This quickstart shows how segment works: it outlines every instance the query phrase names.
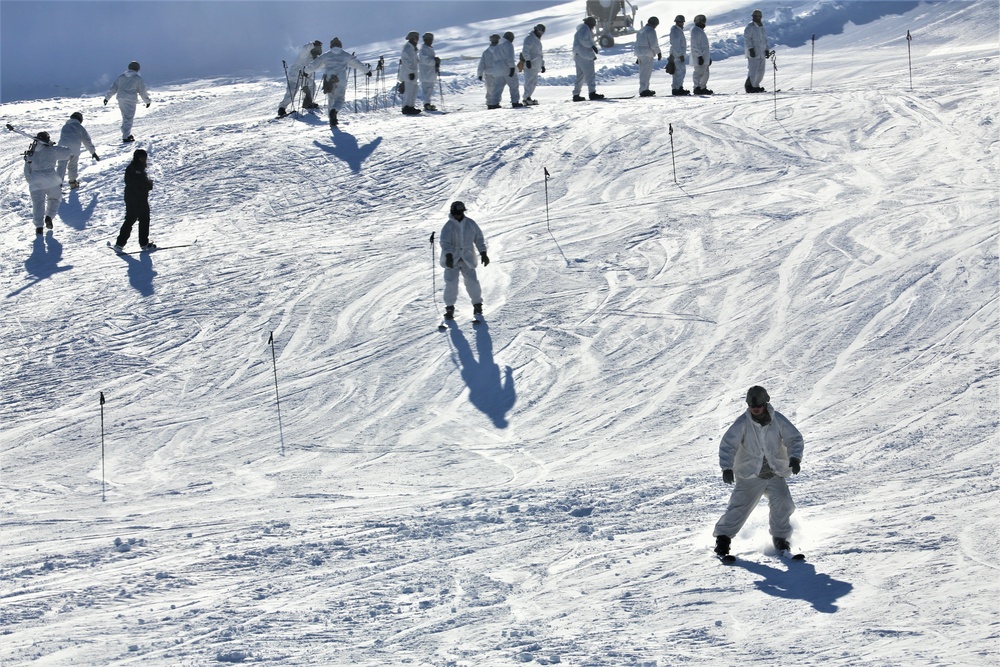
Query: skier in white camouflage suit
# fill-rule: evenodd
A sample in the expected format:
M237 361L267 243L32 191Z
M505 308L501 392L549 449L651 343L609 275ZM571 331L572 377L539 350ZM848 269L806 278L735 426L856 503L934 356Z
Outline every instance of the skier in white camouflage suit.
M137 61L132 61L125 72L118 76L105 96L103 102L106 107L111 97L116 96L122 117L121 130L124 143L133 142L134 138L131 132L138 98L141 97L147 109L151 103L145 83L139 74L140 65Z
M803 437L790 421L771 406L768 392L762 386L753 386L748 391L746 398L748 408L725 433L719 446L719 460L724 483L735 484L726 512L716 524L713 534L716 538L715 553L722 557L729 554L731 540L739 532L762 497L768 497L769 513L769 528L775 548L780 551L789 550L792 531L790 517L795 509L785 478L799 473L804 447Z
M416 115L421 113L420 109L416 108L416 102L418 91L419 57L417 49L417 43L420 37L418 31L410 31L406 37L406 41L402 49L397 78L401 84L402 104L402 113L406 115Z
M348 84L348 68L351 68L370 77L372 71L370 66L363 63L353 55L348 53L343 49L341 40L335 36L330 43L330 50L315 59L302 70L311 77L314 72L323 71L323 89L327 96L327 103L329 123L331 128L338 124L338 113L344 106Z
M433 46L434 35L428 31L422 37L423 44L419 50L419 76L422 96L424 101L424 110L436 112L437 108L432 101L440 70L440 61Z
M530 106L539 104L533 97L539 74L545 72L545 66L541 38L544 34L546 29L543 24L539 24L523 39L521 55L524 61L524 91L523 104Z
M70 155L68 159L58 161L57 170L61 181L68 173L70 189L75 189L79 187L78 176L78 161L82 146L86 147L94 161L98 161L99 157L96 153L94 145L89 134L82 124L83 116L81 112L74 112L62 128L58 145L70 148Z
M32 215L37 235L44 232L43 225L49 229L53 228L53 218L58 210L61 200L61 178L56 171L57 161L68 160L71 153L69 148L53 144L48 133L43 131L38 133L25 155L24 176L28 183L32 206Z
M493 105L492 101L494 94L494 86L498 85L494 78L494 64L500 38L500 34L491 34L489 38L490 44L484 51L481 56L478 67L477 72L478 79L484 82L487 106L488 109L500 108L499 104Z
M695 95L712 95L713 93L707 86L710 74L710 67L712 62L710 52L710 44L704 29L707 23L707 18L701 13L694 18L695 27L691 28L691 57L693 69L692 78Z
M762 93L766 90L760 85L763 80L766 68L766 63L771 54L768 48L768 43L766 29L762 22L762 10L753 10L751 23L746 26L744 33L744 46L748 64L748 74L745 84L746 93Z
M517 69L517 61L513 44L515 38L514 33L507 31L499 42L495 52L493 70L494 82L492 103L491 108L498 108L505 89L509 89L510 100L513 108L523 108L520 98L519 81Z
M460 274L474 307L474 316L483 315L482 292L476 271L479 261L485 268L490 262L483 233L475 221L465 215L466 208L463 202L457 200L451 204L449 217L439 235L441 254L440 264L445 268L443 300L446 306L445 320L454 320L454 310L458 294L458 280Z
M672 95L677 96L690 95L690 91L682 87L686 74L687 52L687 41L684 31L685 17L678 14L675 18L675 24L670 28L669 39L670 43L669 60L674 66L674 70L672 78Z
M322 41L317 40L303 45L296 60L287 71L286 92L279 106L278 117L285 117L287 109L295 99L300 89L303 91L304 98L302 106L305 109L314 109L320 106L313 100L316 96L315 83L311 76L306 76L303 71L305 67L322 54Z
M655 91L649 89L654 59L662 59L662 54L656 30L660 22L657 17L653 16L647 20L646 25L641 28L637 34L634 50L639 66L639 97L650 97L655 96Z
M596 19L589 15L577 29L574 36L573 47L574 62L576 67L576 74L573 91L573 101L595 100L604 99L604 95L596 92L596 82L595 63L599 50L595 41L593 30L596 26ZM584 98L581 94L584 84L588 89L588 98Z

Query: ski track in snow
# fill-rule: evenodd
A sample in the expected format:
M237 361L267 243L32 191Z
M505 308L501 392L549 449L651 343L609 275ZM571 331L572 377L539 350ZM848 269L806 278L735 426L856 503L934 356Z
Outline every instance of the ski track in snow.
M816 88L808 91L810 47L781 51L782 95L656 98L565 105L567 86L540 86L536 109L486 111L472 61L453 63L442 115L404 119L396 109L353 114L333 133L318 114L272 120L280 82L193 84L154 91L154 107L139 110L135 132L151 157L152 238L163 246L199 241L192 247L118 257L105 247L123 218L121 175L134 147L117 145L118 111L95 100L56 99L4 105L5 123L54 130L80 106L103 160L82 166L83 187L65 196L54 234L31 239L30 202L20 169L25 138L0 133L4 358L2 455L3 549L0 664L198 665L242 661L289 665L740 664L995 664L997 657L997 270L997 6L983 2L925 4L824 40ZM746 387L759 382L807 437L803 474L794 479L796 544L810 560L791 564L769 550L765 508L758 509L734 544L738 564L723 569L710 554L711 530L729 495L717 472L717 438L739 413ZM487 323L474 328L463 289L456 326L439 333L441 272L428 240L458 198L486 232L492 264L481 270ZM573 71L569 54L554 47L571 36L578 8L567 5L563 31L546 35L548 77L560 82ZM739 90L745 65L734 57L713 66L713 89ZM898 38L912 29L918 90L909 91ZM106 502L102 502L98 391L105 394ZM636 79L605 76L599 88L610 95L633 94ZM857 63L860 50L886 66ZM653 86L670 90L660 70Z

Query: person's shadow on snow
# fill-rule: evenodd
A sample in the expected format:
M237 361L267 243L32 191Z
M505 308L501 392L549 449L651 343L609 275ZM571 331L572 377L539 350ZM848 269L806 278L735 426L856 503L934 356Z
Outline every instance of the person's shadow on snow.
M68 199L62 202L58 210L58 215L61 220L74 229L79 230L85 229L98 203L98 197L96 194L92 195L90 201L84 209L79 198L78 190L71 190Z
M59 266L59 262L62 260L63 246L55 238L52 233L48 232L44 235L36 235L31 253L24 263L25 269L30 279L29 283L8 294L8 297L13 297L39 282L52 276L57 273L72 269L73 265Z
M763 592L776 597L791 599L800 599L810 603L816 611L823 613L836 613L839 609L835 603L854 589L852 584L834 579L828 575L816 572L815 567L807 562L790 562L786 571L760 563L739 559L736 565L764 578L754 585Z
M335 127L332 132L333 146L326 145L314 140L314 145L331 155L347 163L353 173L360 173L363 163L371 156L381 143L382 137L377 137L363 147L359 146L356 137Z
M494 361L492 340L489 334L488 326L485 322L476 326L476 344L478 361L461 330L456 324L452 323L450 329L451 338L459 357L461 376L468 386L470 402L478 409L489 417L497 428L506 428L509 424L506 415L516 402L512 368L508 365L504 368L502 380L500 368Z
M138 256L122 253L117 256L127 263L127 275L131 286L143 296L150 296L154 293L153 280L157 273L153 270L151 258L151 253L145 252L140 252Z

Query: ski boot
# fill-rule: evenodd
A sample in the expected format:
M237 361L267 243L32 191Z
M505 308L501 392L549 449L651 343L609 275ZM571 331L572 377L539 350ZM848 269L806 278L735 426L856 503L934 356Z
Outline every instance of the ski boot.
M453 306L446 306L445 310L444 319L447 320L453 320L455 319L454 315L454 311L455 307Z

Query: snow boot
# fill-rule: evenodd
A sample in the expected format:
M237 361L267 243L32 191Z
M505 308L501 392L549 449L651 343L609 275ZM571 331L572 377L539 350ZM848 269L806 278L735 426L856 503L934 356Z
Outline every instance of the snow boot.
M156 249L158 247L151 241L144 245L141 246L141 250L146 251L151 251Z
M483 314L483 304L481 303L476 303L478 304L474 304L474 316L482 316Z
M286 117L284 116L288 115L285 108L283 107L279 107L278 110L278 117L281 118Z
M674 96L686 96L692 94L688 90L681 88L673 89L670 93Z
M331 128L336 127L338 123L337 112L336 108L329 111L329 123Z
M639 94L640 97L651 97L656 95L655 91L650 90L646 89L648 90L641 91Z
M115 244L113 247L114 252L121 254L123 251L123 246Z
M785 551L791 551L791 546L789 542L786 538L778 537L773 537L773 544L776 550L780 552Z
M746 93L750 93L755 92L755 87L752 85L749 77L748 76L745 82L745 91Z
M402 109L402 113L405 115L417 115L421 113L421 110L411 106L404 106Z
M424 103L424 110L427 111L437 111L437 107L434 105L430 103Z
M719 557L729 555L730 551L731 538L724 535L716 536L716 545L714 551Z
M49 229L53 229L53 222L51 217L49 216L45 216L44 220L45 224L45 227Z
M41 235L45 232L44 231L43 227L36 227L36 235Z
M595 91L588 94L588 98L591 100L598 100L605 99L605 95L599 93Z
M512 108L523 108L525 105L520 102L512 102Z
M123 143L130 143L135 141L133 135L126 136L128 137L123 138Z
M496 109L500 109L502 105L496 104L487 104L487 109L491 110Z
M574 95L572 99L574 102L585 101L587 99L579 95Z
M80 186L79 181L75 180L71 180L70 179L69 184L70 189L78 189Z
M445 320L454 320L454 306L446 306L444 317Z

